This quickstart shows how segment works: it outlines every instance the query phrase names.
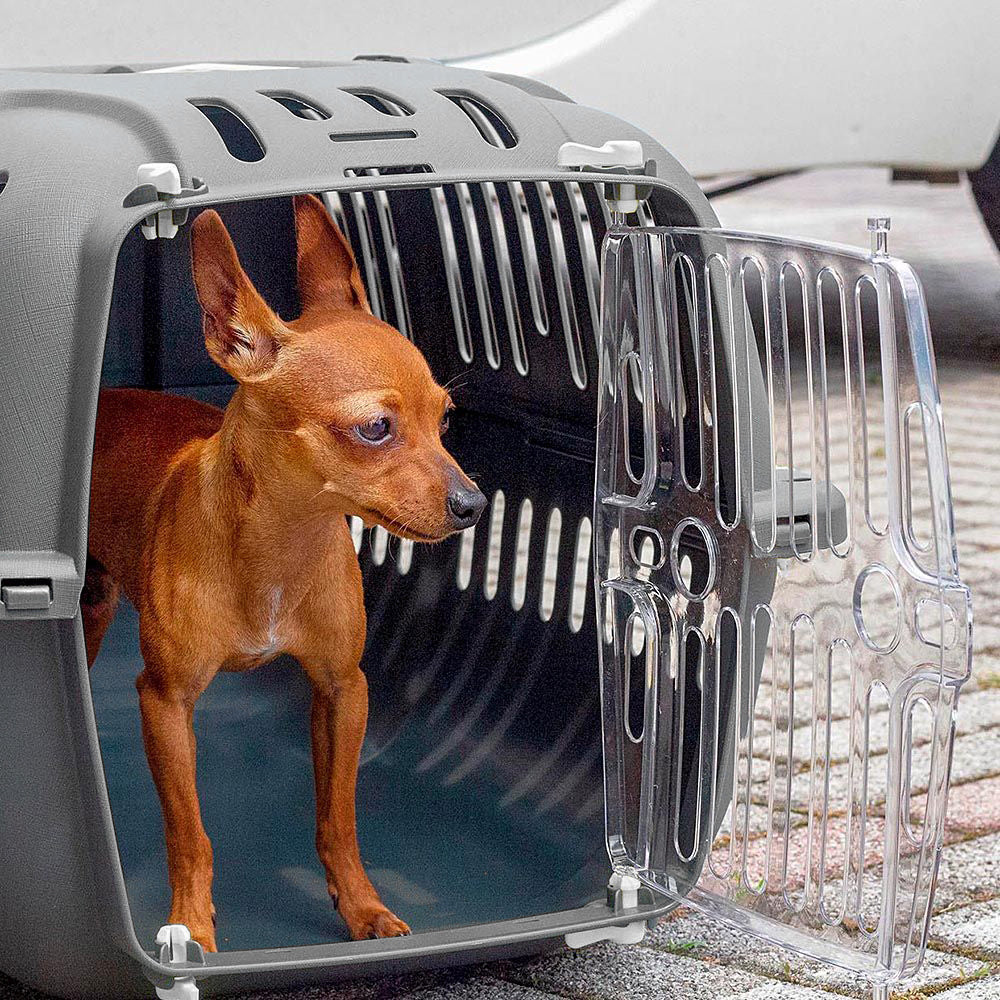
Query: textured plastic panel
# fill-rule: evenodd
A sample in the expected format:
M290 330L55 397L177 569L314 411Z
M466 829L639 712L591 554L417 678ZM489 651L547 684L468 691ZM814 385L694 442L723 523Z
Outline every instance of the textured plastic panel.
M616 230L606 241L595 535L600 619L609 847L617 868L765 939L862 973L881 984L915 972L923 953L944 820L956 696L970 669L970 601L958 574L945 443L926 313L919 283L909 266L885 255L759 236L692 229ZM777 569L773 596L761 601L747 587L745 562ZM765 378L762 398L743 377L759 354Z

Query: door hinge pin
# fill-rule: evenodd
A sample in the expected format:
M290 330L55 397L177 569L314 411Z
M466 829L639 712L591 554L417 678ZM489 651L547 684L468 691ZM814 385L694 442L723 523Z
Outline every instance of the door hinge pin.
M625 216L637 212L640 204L648 199L652 190L651 185L641 183L641 179L655 172L653 161L646 161L641 143L636 140L609 141L598 147L572 142L563 143L559 148L557 162L560 167L606 173L636 175L636 182L607 182L603 184L603 194L610 212L612 224L624 224Z
M165 965L177 965L204 964L204 954L200 945L192 940L189 929L184 924L169 924L161 927L157 933L155 940L160 949L160 962ZM199 1000L200 993L194 976L178 976L166 987L154 987L159 1000Z
M137 186L124 198L123 207L127 208L160 202L172 202L176 199L205 194L208 190L207 184L199 178L192 178L192 186L188 188L183 187L178 166L170 162L142 163L137 169ZM188 208L167 207L158 210L146 216L141 225L142 234L148 241L160 238L173 239L182 225L187 221Z
M159 195L177 196L182 190L179 168L173 163L147 163L139 166L137 172L137 185L152 185ZM174 218L173 210L168 208L146 217L141 227L143 235L148 241L158 238L173 239L179 228Z
M566 934L565 941L568 947L575 949L584 947L602 941L609 941L621 944L639 944L643 939L647 929L646 919L642 918L622 926L614 925L599 927ZM614 871L608 885L608 904L616 913L636 909L640 904L640 891L642 887L639 879L632 875Z
M867 228L871 235L871 251L873 256L888 256L888 233L891 227L891 217L868 217L867 222Z

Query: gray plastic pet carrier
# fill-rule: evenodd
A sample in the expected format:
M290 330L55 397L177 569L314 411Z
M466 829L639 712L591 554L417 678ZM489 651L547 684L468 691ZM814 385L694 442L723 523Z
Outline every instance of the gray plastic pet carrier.
M923 301L913 272L886 254L881 222L871 253L722 231L698 186L660 146L630 126L531 81L380 57L334 66L176 72L7 72L0 76L0 577L0 968L57 996L183 995L316 982L521 954L608 938L632 942L681 900L768 939L855 970L882 987L913 972L923 953L942 831L956 695L969 670L970 599L958 579L943 431ZM447 444L491 501L478 527L434 548L356 530L368 611L369 728L359 776L358 818L363 857L385 901L412 925L412 937L349 942L314 855L307 688L294 662L216 679L198 704L199 792L215 855L220 952L207 955L165 924L169 903L160 812L143 753L134 678L141 666L135 612L123 601L92 672L86 666L80 611L98 387L139 386L225 404L234 385L206 354L190 271L189 220L206 205L218 208L257 288L282 317L297 313L291 194L318 193L355 248L373 311L415 341L458 404Z

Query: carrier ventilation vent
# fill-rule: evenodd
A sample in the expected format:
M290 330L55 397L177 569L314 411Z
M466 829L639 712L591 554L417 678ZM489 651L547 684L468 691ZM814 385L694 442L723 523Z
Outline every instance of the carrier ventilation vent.
M436 224L458 355L468 365L480 354L494 371L510 363L520 376L529 377L529 360L534 338L552 335L564 344L569 375L578 390L588 386L585 345L588 340L596 346L599 336L600 275L598 249L610 221L607 204L594 186L573 181L560 183L511 181L454 184L427 189ZM327 192L322 196L332 216L351 242L363 274L373 314L413 337L404 261L408 248L401 246L396 227L396 193L377 189L369 191ZM427 165L418 165L388 167L370 166L344 169L345 177L427 173ZM643 227L656 224L648 206L642 203L635 221Z
M517 145L517 138L512 128L497 110L478 97L460 92L442 92L441 94L462 110L473 123L485 141L498 148L512 148Z
M286 108L290 112L297 117L308 120L327 120L332 116L324 109L298 95L288 92L269 92L261 91L262 96L267 97Z
M217 101L205 100L191 100L190 103L200 111L210 122L216 130L231 156L245 162L257 162L265 156L264 146L256 134L244 120L231 108Z
M412 324L404 280L397 233L388 194L385 190L375 190L367 195L362 192L328 192L323 194L324 202L341 231L350 237L352 231L345 206L349 204L357 235L353 243L363 269L371 310L376 317L393 323L405 337L412 338ZM430 172L430 165L416 165L383 168L373 167L345 169L345 176L377 176L381 174ZM380 256L371 215L375 215L382 251ZM384 285L383 273L388 283L388 296ZM392 311L387 310L391 301Z
M509 505L502 490L496 490L489 511L477 525L465 530L458 535L454 582L458 590L465 593L474 583L481 587L484 600L492 601L500 596L506 598L515 612L533 610L543 622L558 622L553 613L561 597L563 611L557 620L575 634L582 628L589 600L592 527L590 517L584 514L575 525L564 526L564 514L557 505L537 517L530 499L525 497L519 504ZM355 551L377 567L392 562L400 575L406 575L412 567L415 549L412 542L391 538L382 527L374 527L368 532L369 544L364 546L365 527L360 518L353 516L349 520ZM499 592L504 558L514 561L509 580L509 591ZM530 589L538 594L538 603L525 601ZM480 532L487 537L478 555L477 538ZM573 541L562 545L563 534Z
M361 142L383 140L415 139L418 133L411 129L397 129L395 130L357 131L331 133L329 138L335 142Z
M413 110L405 102L385 92L373 90L352 88L343 88L344 92L349 94L361 100L382 114L399 117L413 115Z
M8 171L4 170L0 170L0 194L2 194L9 180L9 175Z

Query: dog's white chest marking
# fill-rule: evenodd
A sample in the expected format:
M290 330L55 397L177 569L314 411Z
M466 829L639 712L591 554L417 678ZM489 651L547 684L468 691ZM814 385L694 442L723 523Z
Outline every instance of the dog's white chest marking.
M279 630L279 622L283 592L282 587L277 586L272 589L267 602L265 623L266 637L264 642L247 650L250 655L257 656L268 656L280 651L282 641Z

